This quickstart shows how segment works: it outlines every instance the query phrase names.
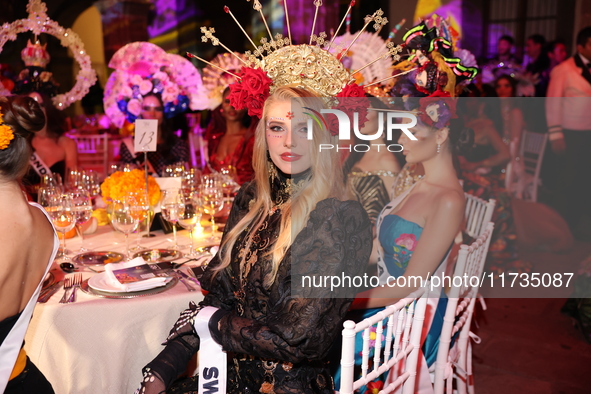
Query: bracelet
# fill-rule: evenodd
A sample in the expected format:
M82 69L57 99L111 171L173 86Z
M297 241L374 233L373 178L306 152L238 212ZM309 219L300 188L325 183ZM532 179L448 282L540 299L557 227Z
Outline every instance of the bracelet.
M548 138L550 141L561 140L559 139L564 139L564 135L563 135L562 131L557 131L555 132L549 132L548 134Z

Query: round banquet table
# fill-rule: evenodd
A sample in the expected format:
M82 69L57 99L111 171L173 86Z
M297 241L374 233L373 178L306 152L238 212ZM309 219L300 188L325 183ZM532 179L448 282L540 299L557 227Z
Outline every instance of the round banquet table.
M45 304L37 303L25 340L25 349L28 355L51 383L57 394L133 393L142 378L141 369L161 351L161 345L175 321L191 300L198 302L204 298L198 289L190 293L181 282L163 293L128 299L109 299L96 297L77 289L77 303L59 304L63 292L62 288ZM112 230L111 226L101 226L95 234L85 236L84 246L93 251L112 251L124 253L125 247L124 236ZM149 248L171 248L172 234L166 235L157 230L155 238L142 238L142 246ZM178 231L178 242L182 252L188 252L189 236L187 231ZM74 250L80 249L80 238L67 239L67 249ZM64 275L54 262L52 273L56 280L63 279ZM210 244L203 237L197 236L195 244L199 246ZM84 269L83 274L84 279L97 274ZM131 234L129 243L134 247L137 235ZM182 258L178 262L187 260Z

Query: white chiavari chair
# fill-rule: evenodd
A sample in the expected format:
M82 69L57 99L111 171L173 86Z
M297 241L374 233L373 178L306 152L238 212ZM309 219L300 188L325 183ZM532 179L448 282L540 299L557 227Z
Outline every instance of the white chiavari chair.
M453 285L453 278L462 278L457 280L456 284L462 282L460 286L452 285L449 291L447 305L440 340L435 367L435 379L434 386L435 394L451 393L454 379L457 392L461 394L468 391L473 393L473 380L471 366L471 361L470 327L475 304L487 254L494 226L493 222L488 222L483 231L471 245L461 245L452 280ZM459 336L455 341L453 346L450 350L451 340L459 331Z
M98 173L101 179L108 175L109 155L109 145L108 134L95 135L70 135L70 137L76 141L78 152L78 163L80 168L84 170L92 170Z
M388 372L387 386L379 393L390 393L397 389L401 389L403 394L412 394L414 390L418 360L420 355L421 335L423 329L427 299L425 289L421 288L407 297L388 307L375 315L356 323L350 320L345 322L342 337L341 379L340 394L351 394L356 390ZM363 330L362 371L362 377L354 381L355 355L355 335ZM370 333L375 330L376 338L370 347ZM370 355L373 349L372 365L370 370ZM384 333L384 323L387 327Z
M486 201L478 197L465 193L464 193L466 201L465 215L466 221L464 231L469 237L476 238L484 231L487 223L492 221L492 217L496 203L496 200L492 199Z
M525 131L522 139L522 143L520 155L523 162L524 174L523 189L521 193L523 201L537 202L537 190L540 182L539 178L545 149L547 141L547 134Z

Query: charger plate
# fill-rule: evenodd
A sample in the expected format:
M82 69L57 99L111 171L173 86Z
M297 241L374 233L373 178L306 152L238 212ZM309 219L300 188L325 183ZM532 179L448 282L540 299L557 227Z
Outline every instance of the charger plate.
M179 250L171 249L148 249L137 252L133 256L133 258L142 257L147 263L154 262L167 262L176 260L182 257L184 255ZM153 260L152 255L157 256L157 259Z
M83 265L103 265L109 263L118 263L124 260L125 256L120 253L108 251L93 251L91 252L82 253L77 255L72 259L75 263Z
M93 296L110 299L125 299L141 297L157 294L164 292L175 286L178 282L178 278L173 276L171 281L164 285L150 289L134 292L105 292L97 290L93 288L88 285L88 278L81 283L80 288L83 292Z

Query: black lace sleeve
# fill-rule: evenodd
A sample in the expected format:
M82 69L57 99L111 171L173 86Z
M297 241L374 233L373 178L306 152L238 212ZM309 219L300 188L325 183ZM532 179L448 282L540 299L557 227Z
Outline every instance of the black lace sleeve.
M304 275L338 276L347 275L363 275L371 253L372 241L371 225L367 215L359 203L354 201L341 202L334 199L328 199L319 203L312 213L306 227L297 236L280 267L274 284L271 288L268 299L261 298L258 302L268 302L266 321L244 318L227 309L220 310L212 317L218 321L209 321L213 337L227 351L248 354L258 357L276 359L294 363L323 358L336 336L340 333L343 319L356 293L332 292L330 287L306 294L311 298L296 297L292 292L292 279Z
M222 309L229 310L233 308L234 300L233 289L228 276L228 272L219 272L215 276L213 268L221 264L219 252L210 262L208 266L200 280L203 289L208 292L201 304L203 306L213 306ZM222 245L224 241L227 233L239 222L249 209L250 202L254 197L255 188L254 183L248 183L244 184L238 192L234 200L224 231L222 238Z

